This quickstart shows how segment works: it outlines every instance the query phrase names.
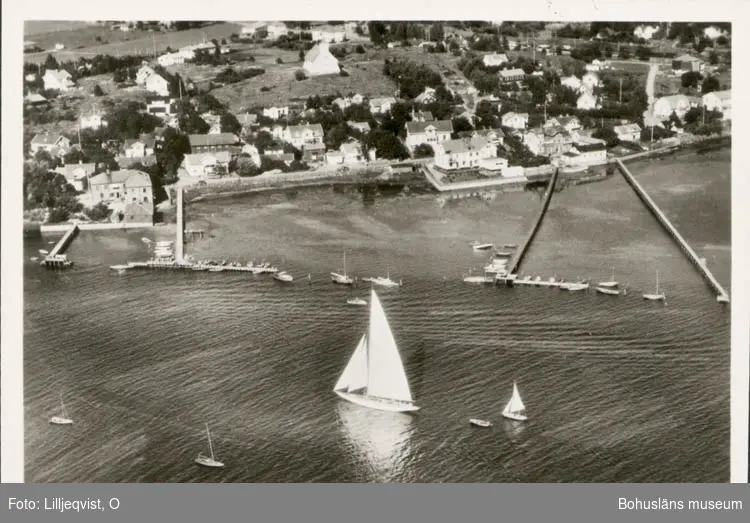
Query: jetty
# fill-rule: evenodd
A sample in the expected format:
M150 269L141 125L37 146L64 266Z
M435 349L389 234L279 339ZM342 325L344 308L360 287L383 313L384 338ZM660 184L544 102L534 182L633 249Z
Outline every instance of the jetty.
M669 235L677 244L688 259L697 269L711 288L716 293L718 302L723 303L729 303L729 296L722 286L708 268L678 231L625 166L621 160L617 158L616 163L619 170L627 182L633 189L641 200L664 228Z
M76 225L72 225L65 233L62 238L58 241L51 251L43 259L40 264L48 268L66 268L72 266L72 261L68 260L66 255L64 253L65 251L79 232L79 227Z
M527 252L530 247L533 240L540 227L544 217L550 204L559 173L559 169L556 169L552 175L548 184L544 197L542 207L538 216L525 240L518 248L510 264L507 272L514 281L516 275Z

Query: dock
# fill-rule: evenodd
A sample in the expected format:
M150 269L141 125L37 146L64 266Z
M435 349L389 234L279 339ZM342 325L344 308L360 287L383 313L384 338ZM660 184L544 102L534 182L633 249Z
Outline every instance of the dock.
M49 253L45 257L40 264L50 268L65 268L73 264L64 253L65 251L79 232L79 227L76 225L72 225L65 233Z
M533 226L522 245L517 250L513 259L509 265L508 274L515 275L519 269L524 258L534 238L540 227L550 203L559 174L559 169L556 169L552 175L546 190L541 210Z
M681 235L633 176L619 158L616 163L619 170L627 182L633 189L649 210L656 218L670 236L678 245L683 252L700 273L708 284L717 295L717 301L721 303L729 303L729 297L726 291L707 267L701 260L687 242Z

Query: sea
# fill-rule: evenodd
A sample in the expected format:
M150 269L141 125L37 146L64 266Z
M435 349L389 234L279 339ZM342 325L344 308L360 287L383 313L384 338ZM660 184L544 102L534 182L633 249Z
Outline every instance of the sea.
M24 335L25 473L27 482L449 482L729 482L730 461L730 314L618 173L602 181L558 191L520 271L533 276L618 281L629 291L618 297L541 288L465 284L462 276L480 273L490 254L473 252L470 241L521 244L541 208L542 190L500 194L494 200L462 199L441 205L436 195L350 187L302 189L191 203L186 207L187 227L206 231L204 237L186 244L186 251L198 258L271 262L295 276L292 285L245 273L134 271L118 274L109 265L149 258L149 240L172 238L173 225L138 231L82 232L67 251L75 264L69 271L47 271L30 259L58 238L52 235L24 241ZM726 288L730 289L730 150L723 149L631 163L629 168ZM368 308L346 305L349 297L369 298L370 286L360 278L387 275L403 284L397 288L376 288L400 351L419 413L409 415L369 410L340 400L332 389L367 326ZM516 382L530 417L524 424L504 421L500 414ZM342 268L345 251L347 272L359 279L353 289L332 284L328 273ZM199 453L209 454L206 426L221 469L203 469L192 462ZM646 302L640 295L655 290L657 272L668 303ZM73 426L53 426L47 420L61 412L61 397ZM489 430L468 425L474 416L495 422Z

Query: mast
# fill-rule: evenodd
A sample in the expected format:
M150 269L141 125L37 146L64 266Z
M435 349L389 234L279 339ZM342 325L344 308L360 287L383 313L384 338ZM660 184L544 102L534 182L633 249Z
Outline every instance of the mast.
M658 296L659 292L659 274L657 269L656 274L656 293Z
M343 254L343 260L344 274L345 278L347 276L346 265L346 261L345 248Z
M211 459L214 460L214 455L211 441L209 428L207 423L206 422L206 427L208 439L209 446L211 455Z

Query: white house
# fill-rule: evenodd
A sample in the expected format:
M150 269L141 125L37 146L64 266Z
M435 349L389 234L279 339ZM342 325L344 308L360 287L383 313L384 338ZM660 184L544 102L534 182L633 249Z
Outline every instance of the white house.
M145 84L145 88L149 91L157 94L161 96L169 96L169 84L166 79L156 73L151 75L146 79Z
M186 57L184 53L176 52L174 53L169 53L162 55L157 58L157 62L163 67L167 67L185 63Z
M147 65L143 65L136 73L136 84L141 86L145 86L147 78L156 73L154 69Z
M526 129L527 125L528 125L529 115L528 113L523 113L509 112L504 114L501 118L502 126L514 129Z
M124 141L123 146L123 155L127 158L141 158L155 154L153 144L149 144L146 140L141 140L129 139Z
M435 119L430 111L415 111L413 108L412 113L412 121L431 121Z
M599 75L594 72L587 72L581 80L583 87L587 89L591 93L593 93L594 88L600 85L600 80Z
M481 160L497 157L497 146L492 144L482 137L474 136L476 137L451 140L448 140L432 145L435 152L435 165L444 169L458 169L478 167Z
M157 99L152 101L147 105L146 110L147 113L164 119L173 114L172 109L173 111L175 99Z
M567 132L572 133L581 129L581 124L579 119L575 116L559 116L549 119L546 123L545 121L544 127L551 127L558 126L566 130Z
M219 151L214 153L185 154L183 161L182 166L189 175L195 177L211 177L224 175L228 173L229 164L231 160L231 153L227 151Z
M659 98L655 101L653 108L653 116L661 121L668 120L673 112L680 118L692 107L697 107L700 102L699 98L679 94L677 95L672 95Z
M126 169L115 171L108 171L89 178L89 194L94 205L101 202L106 204L112 208L122 209L126 221L142 222L153 220L153 189L150 176L142 171Z
M567 166L585 166L602 165L607 162L607 157L606 144L603 140L579 137L573 142L572 147L558 158L558 163Z
M708 93L702 96L702 104L707 111L716 110L722 112L724 120L731 120L731 90L725 90L723 91L717 91Z
M346 37L346 31L342 30L326 29L315 29L311 31L313 41L319 41L329 43L339 43L344 41Z
M572 76L565 77L561 79L561 85L569 88L577 92L579 91L583 84L581 80L576 75L570 75Z
M293 145L298 148L303 148L303 146L323 143L324 132L321 124L311 124L309 125L304 125L290 126L285 129L283 135L283 140Z
M54 156L66 153L70 148L70 140L62 135L60 134L50 134L45 132L45 133L35 135L30 142L30 151L32 155L36 154L39 150L44 150Z
M622 141L633 142L639 142L641 134L642 129L638 123L632 123L616 126L613 129L617 135L618 139Z
M270 23L266 25L266 29L268 38L276 39L282 36L288 34L289 30L285 23L279 23Z
M75 86L71 75L65 70L62 69L58 70L47 70L42 78L45 90L56 90L62 92L66 92Z
M513 69L502 70L498 73L501 82L510 82L522 80L525 77L525 73L523 69L515 68Z
M264 116L273 120L277 120L281 118L289 115L289 107L285 106L278 107L274 106L263 109L263 116Z
M393 105L397 103L396 99L392 97L383 97L379 98L373 98L369 100L370 110L372 114L382 114L386 113L390 111Z
M573 139L570 134L560 127L534 128L525 133L522 141L529 149L533 153L538 156L544 156L548 157L561 155L567 152L571 149L573 143Z
M506 54L493 53L484 55L483 60L483 64L487 67L498 67L508 62L508 58Z
M320 42L307 53L302 67L309 76L317 76L334 74L338 74L340 70L338 61L330 52L328 42Z
M638 38L642 38L645 40L650 40L653 36L658 30L658 26L650 25L640 25L634 29L634 35Z
M93 112L88 115L81 115L80 120L80 127L83 129L98 129L108 124L103 118L104 115L98 112Z
M241 154L249 156L251 160L258 168L261 164L261 159L259 151L255 145L249 144L244 144L241 150Z
M581 110L591 110L597 108L597 97L588 92L584 92L577 98L577 108Z
M452 120L436 120L438 121L416 122L406 122L406 146L412 152L419 144L428 144L433 147L439 143L450 139L453 131Z
M347 125L352 129L358 131L362 133L367 133L371 130L370 126L368 122L361 122L347 121Z
M88 178L93 175L96 169L96 163L84 163L80 162L76 164L70 164L58 167L54 171L65 176L67 182L73 186L75 190L80 192L86 190Z
M363 151L362 145L357 141L350 141L352 142L342 143L339 149L343 156L344 163L358 163L367 159Z
M425 90L421 93L415 98L415 102L422 104L429 104L436 101L436 89L429 87L425 87Z

